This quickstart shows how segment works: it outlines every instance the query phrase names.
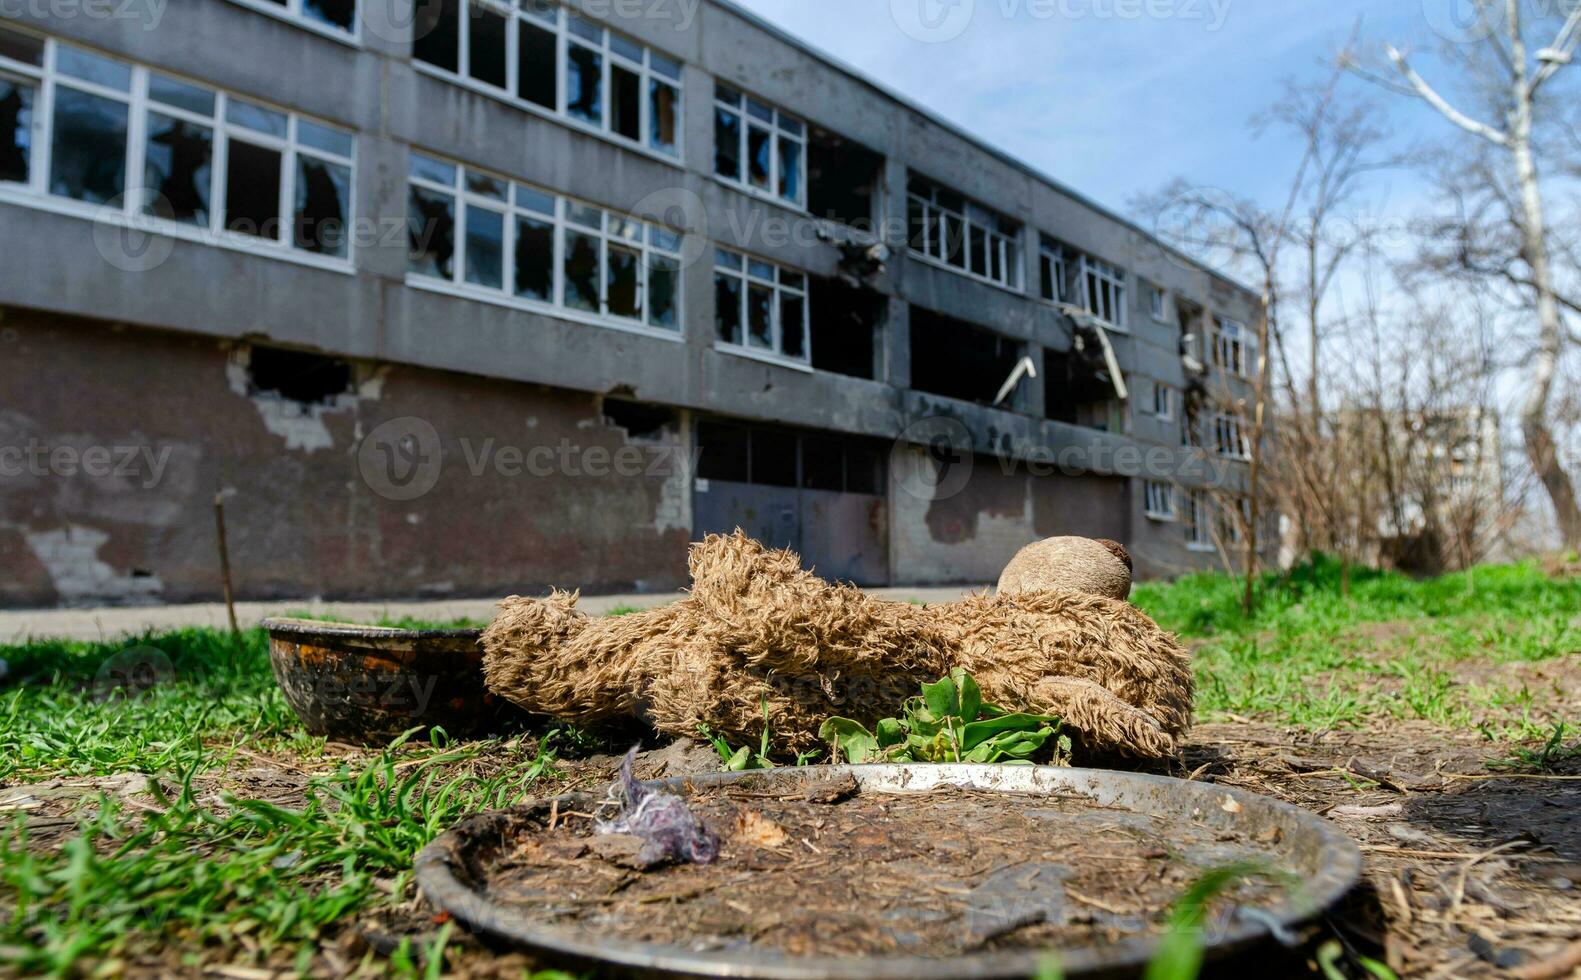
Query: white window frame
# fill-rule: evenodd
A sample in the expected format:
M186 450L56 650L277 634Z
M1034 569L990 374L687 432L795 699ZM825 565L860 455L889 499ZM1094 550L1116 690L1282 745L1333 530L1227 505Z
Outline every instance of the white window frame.
M1187 493L1185 530L1188 551L1217 551L1217 546L1213 534L1214 509L1205 490L1192 490Z
M1047 302L1060 303L1068 302L1067 295L1069 291L1069 256L1065 247L1059 242L1040 236L1039 255L1040 297Z
M308 15L305 11L305 0L286 0L282 3L273 3L268 0L231 0L238 5L315 32L331 39L357 46L361 45L361 24L364 0L354 0L354 6L351 29L347 30Z
M738 178L718 173L716 156L714 175L721 181L744 192L806 211L808 189L807 153L808 125L801 117L783 111L772 104L716 79L713 106L715 112L714 131L717 135L717 112L727 112L735 116L738 124L738 157L741 172ZM769 189L758 188L751 183L749 176L750 163L748 152L752 130L766 133L771 143ZM785 197L779 193L781 180L782 142L796 145L800 178L795 197ZM753 115L751 110L754 106L765 110L770 118L765 120ZM733 103L723 95L724 88L736 95Z
M1222 370L1241 378L1249 377L1250 363L1253 355L1254 343L1244 323L1227 317L1214 316L1213 363Z
M964 203L964 212L938 204L940 193L954 193L935 182L912 172L908 177L907 197L909 203L921 207L922 223L927 232L926 240L920 243L913 239L908 213L907 235L909 252L928 262L969 278L995 285L1017 293L1023 293L1021 262L1021 227L1018 223L1014 234L989 226L990 219L996 224L1013 220L962 195L956 194ZM957 265L949 260L946 245L948 223L953 220L961 223L962 265ZM972 238L974 229L983 233L989 273L981 274L972 269ZM1003 277L998 279L992 275L994 255L998 256ZM915 190L918 185L926 186L927 194L921 194Z
M1159 421L1167 422L1174 420L1175 389L1156 380L1153 385L1153 413Z
M407 184L450 195L454 206L454 251L450 278L435 277L407 268L406 284L562 318L681 341L684 329L682 234L588 202L572 199L530 184L413 149L411 155L454 170L454 180L448 184L415 175L409 162ZM549 302L515 294L515 263L519 219L523 218L553 226L552 288ZM466 219L470 209L487 210L503 216L502 271L500 288L466 280ZM596 313L564 305L566 241L567 231L595 238L599 244L599 309ZM608 256L611 245L638 252L638 288L640 314L636 319L608 312ZM650 271L658 260L675 264L675 326L667 327L650 322ZM468 188L468 173L506 185L505 201ZM518 187L554 199L553 215L521 203ZM589 208L601 213L598 229L570 220L571 208ZM636 240L620 233L627 226L641 230Z
M1149 285L1149 308L1151 317L1157 322L1168 323L1168 292L1157 285Z
M1079 305L1107 326L1123 331L1128 329L1126 302L1126 274L1120 267L1082 252L1077 265Z
M1250 444L1240 418L1232 414L1220 412L1213 415L1215 452L1223 458L1246 462L1251 461L1251 451Z
M457 66L456 72L413 57L411 63L417 70L490 96L524 110L604 138L671 164L681 165L684 160L685 103L684 66L682 60L638 42L587 17L555 4L547 10L542 0L521 0L511 7L487 0L457 0L459 20ZM552 109L518 96L521 22L555 34L556 58L556 105ZM471 76L469 24L474 3L506 16L506 83L503 89ZM569 113L570 47L574 44L600 53L601 91L601 121L594 125ZM615 61L638 75L640 87L639 139L633 140L616 131L611 110L612 68ZM673 151L649 145L652 128L652 87L657 84L674 89L676 125ZM640 64L615 50L611 35L620 36L643 51ZM596 42L574 33L569 26L573 17L600 31L600 40Z
M346 272L354 270L357 184L356 132L251 98L238 97L212 85L56 39L11 29L44 42L43 67L0 58L0 72L36 83L28 182L0 182L0 198L19 204L190 241ZM118 205L92 203L52 194L49 189L56 93L62 88L109 99L127 106L128 114L122 193ZM150 111L202 125L213 131L208 225L202 226L145 213L142 206L148 189L142 186ZM281 172L277 213L280 223L273 239L224 228L228 148L234 138L281 152ZM326 255L295 246L293 236L298 156L334 163L349 170L345 257ZM57 66L61 50L70 49L126 67L130 76L125 90L63 74ZM157 74L214 94L215 106L211 116L149 99L149 79ZM258 106L286 118L286 137L259 132L226 119L231 100ZM297 142L299 119L345 135L352 140L352 154L348 157Z
M1176 493L1173 484L1166 481L1146 480L1144 484L1144 509L1146 517L1155 521L1170 523L1175 522L1178 516L1176 501Z
M715 348L780 364L810 370L812 349L809 285L810 281L807 273L722 247L715 248L714 277L724 276L736 278L740 284L740 307L738 312L743 341L737 345L718 337L717 310L714 332ZM750 341L749 288L750 284L770 289L773 296L770 312L772 347L766 348L753 346ZM803 353L799 356L784 353L783 296L798 297L802 302L802 319ZM784 281L787 274L801 278L802 286L798 288ZM772 277L754 270L754 265L772 268Z

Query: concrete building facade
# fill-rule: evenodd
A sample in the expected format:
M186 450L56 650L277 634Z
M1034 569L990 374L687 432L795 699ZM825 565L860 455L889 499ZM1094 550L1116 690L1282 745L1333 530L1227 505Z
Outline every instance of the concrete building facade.
M868 584L990 581L1017 547L1051 533L1103 535L1129 543L1145 576L1218 565L1222 503L1245 491L1245 438L1217 392L1244 392L1257 297L1112 214L723 0L587 0L497 7L468 0L171 0L50 12L28 8L0 23L0 542L0 605L206 599L218 593L214 499L223 499L237 590L242 597L481 595L546 588L669 589L685 583L687 542L734 526L799 551L824 575Z

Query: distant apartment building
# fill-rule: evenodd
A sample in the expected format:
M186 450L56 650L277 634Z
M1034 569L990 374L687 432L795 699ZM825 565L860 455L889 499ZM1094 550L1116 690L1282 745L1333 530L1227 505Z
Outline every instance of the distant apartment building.
M1247 436L1219 396L1245 390L1258 298L1122 219L724 0L492 4L473 0L169 0L168 5L29 9L0 23L0 553L0 604L202 600L218 594L214 500L222 499L238 593L245 597L485 595L563 586L590 590L667 589L685 584L687 542L737 527L798 552L824 576L869 584L992 581L1015 549L1044 535L1085 534L1127 542L1145 576L1216 565L1215 510L1244 492Z

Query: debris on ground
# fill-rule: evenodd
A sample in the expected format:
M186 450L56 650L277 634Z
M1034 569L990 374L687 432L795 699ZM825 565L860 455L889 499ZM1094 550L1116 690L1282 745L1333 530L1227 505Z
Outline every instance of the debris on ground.
M684 800L675 795L646 785L634 777L633 764L640 747L634 746L623 759L617 781L610 789L610 797L602 807L616 810L613 818L596 820L596 834L605 837L625 837L628 841L615 845L624 862L643 871L673 861L708 864L719 855L718 837L695 816ZM626 846L635 841L635 849Z

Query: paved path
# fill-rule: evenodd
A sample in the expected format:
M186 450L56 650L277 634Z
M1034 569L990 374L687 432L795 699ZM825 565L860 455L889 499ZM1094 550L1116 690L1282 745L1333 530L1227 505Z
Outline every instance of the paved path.
M98 640L185 627L225 627L228 621L223 603L181 605L27 610L0 610L0 645L20 642L30 637ZM328 616L351 622L409 618L437 622L465 619L487 621L493 616L495 599L368 602L326 602L316 599L237 603L237 619L244 628L255 624L264 617L308 613L316 618ZM648 608L669 603L680 597L679 593L629 595L582 596L578 607L590 613L602 613L618 607ZM929 602L949 601L984 587L953 586L876 589L873 593L890 599Z

